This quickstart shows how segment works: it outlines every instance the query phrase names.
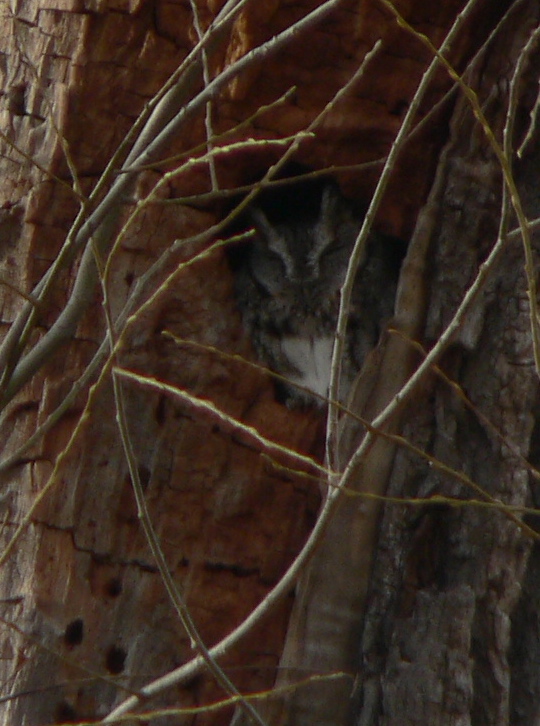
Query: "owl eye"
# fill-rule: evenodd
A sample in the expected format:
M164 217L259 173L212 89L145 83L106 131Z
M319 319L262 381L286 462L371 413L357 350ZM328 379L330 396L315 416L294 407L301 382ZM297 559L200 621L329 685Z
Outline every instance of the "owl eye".
M279 293L283 286L286 280L286 266L284 261L280 255L265 248L264 253L252 255L251 260L251 267L254 278L262 291L271 296Z
M339 261L345 265L351 251L350 246L346 242L337 240L332 240L321 252L319 256L319 263L331 260L341 260Z
M338 250L335 246L333 239L329 244L322 249L319 255L319 259L330 256L335 254Z
M281 255L277 252L270 249L266 249L265 254L267 259L270 264L277 264L283 267L285 267L284 261Z
M264 260L264 279L271 279L274 284L278 282L282 283L290 274L287 267L286 261L277 253L269 250L266 254Z

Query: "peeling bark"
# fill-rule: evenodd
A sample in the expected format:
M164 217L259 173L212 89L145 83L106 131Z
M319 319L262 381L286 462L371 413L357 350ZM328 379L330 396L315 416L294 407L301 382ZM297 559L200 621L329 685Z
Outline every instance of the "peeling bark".
M523 589L533 540L505 513L477 505L457 509L440 503L421 507L387 506L382 526L361 648L361 667L357 689L356 724L514 724L519 715L535 713L534 695L524 690L517 651L523 659L523 629L530 628L531 648L536 626L524 613L529 596ZM457 482L405 450L398 452L388 491L389 496L426 497L441 495L461 500L485 500L482 491L497 502L525 506L531 503L528 462L539 383L532 361L529 309L521 240L513 238L508 244L442 364L445 379L435 375L428 390L418 397L404 426L403 437L448 466L466 475L480 490ZM439 171L443 180L436 236L432 238L430 293L425 341L435 341L455 310L498 232L501 171L476 128L468 103L462 99L454 112L451 138ZM481 99L510 84L516 58L530 34L530 7L525 6L499 37L482 72L473 82ZM506 99L497 95L489 116L493 129L503 127ZM537 181L518 175L525 201ZM538 205L527 204L527 215L537 217ZM456 382L464 395L459 395L451 382Z
M293 593L220 663L241 693L291 684L310 675L345 673L345 677L288 692L268 714L268 724L434 724L530 724L537 718L537 546L506 513L477 506L391 504L346 498L298 587L292 617ZM8 726L100 719L131 693L195 655L167 595L142 530L118 429L110 376L91 389L96 373L52 427L2 473L3 547L8 546L24 517L31 516L23 533L3 561L0 596L3 637L1 721ZM1 271L12 287L0 287L2 331L6 333L25 302L14 287L30 294L57 257L74 218L132 124L197 42L190 2L157 0L2 0L1 9L2 139L0 199ZM204 642L211 646L232 631L268 593L300 550L316 519L321 496L313 470L292 473L290 459L271 461L241 435L179 401L124 382L130 432L150 516L176 582L180 585ZM254 359L234 304L231 274L222 249L181 270L180 265L212 240L174 247L175 240L195 237L220 219L228 202L162 203L210 191L208 165L201 164L164 183L157 200L131 224L110 261L107 304L114 319L155 260L168 253L167 261L137 294L139 305L175 273L124 337L117 363L206 399L270 439L321 461L324 420L317 411L290 411L274 400L271 378L230 355ZM308 125L352 75L377 38L384 43L369 70L298 151L298 160L314 169L370 162L372 166L335 173L345 195L368 201L386 155L432 52L401 29L379 2L346 2L313 28L232 80L213 101L213 130L223 132L251 118L226 141L283 139ZM470 405L435 371L389 429L472 480L496 500L513 505L535 504L536 484L523 459L537 464L537 377L531 365L529 310L520 241L513 237L441 364L444 374L461 385ZM379 229L413 241L403 271L395 326L428 348L436 343L497 237L501 172L464 99L453 96L437 107L452 83L442 68L420 107L426 126L412 136L399 161L375 223ZM1 418L2 459L12 456L67 396L107 334L102 292L97 284L75 334L18 393ZM403 446L379 440L355 477L354 490L400 497L472 497L470 488ZM506 24L465 79L476 91L498 136L504 123L505 93L520 51L538 17L534 3L517 2ZM208 50L212 77L320 4L253 1ZM407 341L391 335L379 346L359 383L354 409L372 420L422 357ZM161 162L141 172L112 218L112 235L174 163L164 158L205 147L204 113L200 113L170 142ZM217 176L224 189L251 182L279 158L280 148L235 149L217 160ZM480 8L469 18L450 60L462 72L503 14L502 8ZM198 675L143 705L150 708L204 705L225 695L209 676ZM417 0L407 6L407 20L439 46L463 4L451 2L436 8ZM73 289L79 258L66 265L43 305L25 350L53 326ZM529 216L538 215L536 136L516 173ZM233 706L222 712L148 718L149 723L228 724ZM538 80L530 69L522 83L516 135L524 133ZM205 29L223 4L197 0L200 24ZM199 64L193 66L185 99L204 87ZM253 115L295 85L297 91L263 115ZM354 427L343 447L352 452L363 429ZM53 484L35 507L51 475Z

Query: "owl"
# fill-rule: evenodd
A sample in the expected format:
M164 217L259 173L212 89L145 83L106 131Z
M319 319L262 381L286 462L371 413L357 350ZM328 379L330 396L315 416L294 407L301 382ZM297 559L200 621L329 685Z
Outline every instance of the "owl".
M246 330L249 334L258 357L269 368L284 377L276 383L276 398L290 407L324 405L329 386L332 355L342 287L353 247L364 217L341 193L335 183L327 180L294 185L263 196L247 213L248 225L256 231L249 243L234 251L232 255L236 296ZM369 240L355 280L342 367L341 401L345 399L349 388L366 355L376 344L385 322L392 316L400 261L384 239L373 234Z

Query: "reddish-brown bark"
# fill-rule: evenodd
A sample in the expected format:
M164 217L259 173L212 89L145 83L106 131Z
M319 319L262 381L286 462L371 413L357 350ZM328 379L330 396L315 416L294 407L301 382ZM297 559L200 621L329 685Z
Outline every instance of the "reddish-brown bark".
M5 686L0 712L5 726L73 721L102 716L132 691L193 657L191 645L168 599L140 526L117 424L109 378L94 392L89 415L69 444L90 391L85 386L75 404L21 460L2 475L6 545L54 470L54 482L4 563L0 587L5 622L0 677ZM66 153L85 193L90 191L132 123L197 41L189 3L161 0L20 0L12 13L2 4L3 120L0 197L3 275L29 293L55 258L78 209ZM480 660L484 640L491 658L503 657L493 644L509 632L493 623L520 612L513 583L521 579L528 547L510 522L472 513L444 516L430 510L419 527L394 507L386 515L363 648L354 705L359 724L506 723L503 702L511 688L505 683L493 712L479 712L492 697L496 676L487 669L469 670L467 638L474 639L471 658ZM272 464L250 441L175 399L125 384L129 426L151 517L175 580L182 587L204 642L214 644L235 628L279 579L304 542L315 519L321 496L315 478L291 474ZM336 175L346 195L368 201L390 145L431 56L429 49L401 29L377 0L359 3L350 0L313 29L235 79L213 102L214 129L230 130L295 85L294 95L228 139L275 139L294 134L310 123L354 72L377 38L383 38L382 48L352 92L331 110L314 138L302 142L297 158L311 168L380 162ZM179 272L132 328L121 351L120 364L206 398L272 440L321 458L323 416L315 411L290 411L274 400L271 380L241 361L173 342L164 332L232 354L253 357L234 303L231 274L222 250ZM10 405L0 433L4 455L11 455L63 399L103 340L107 328L99 289L74 338L55 354ZM113 258L107 303L118 313L137 280L175 241L207 229L224 211L219 204L197 206L151 204L130 227ZM406 145L378 216L379 229L408 239L434 178L439 154L451 131L459 137L452 97ZM476 245L495 212L490 205L479 219L481 184L495 190L499 182L497 169L459 195L467 216L480 224L466 241L466 253L446 242L433 257L437 263L423 343L440 335L440 322L467 288L473 272L450 283L445 278L467 261L473 271L485 255ZM487 488L499 475L474 447L487 444L481 435L467 452L450 438L462 419L436 387L420 399L405 432L442 458L471 468ZM222 664L242 692L273 687L293 604L290 596ZM321 3L252 2L209 57L213 75ZM536 384L504 372L490 380L490 412L512 441L531 436L532 404L516 409L497 398L506 375L514 398L534 399ZM445 594L438 578L447 549L475 530L485 533L470 561L486 563L485 590L465 579ZM282 151L245 149L220 158L216 169L222 187L253 182ZM406 19L438 47L463 3L408 2ZM469 20L453 50L452 62L462 71L502 14L502 8L482 8ZM200 705L224 695L206 675L165 693L148 707ZM489 84L509 76L528 23L525 11L510 28L517 42L494 46ZM421 495L426 471L399 453L390 490L397 495ZM463 365L468 389L478 406L487 373L482 346L469 368L459 355L447 365L458 379ZM208 168L200 164L166 185L162 198L208 192ZM40 316L36 337L53 324L73 284L76 265L64 272ZM456 694L455 683L466 669L477 697L437 699L415 690L432 670L443 693ZM205 141L203 114L183 128L166 153L181 154ZM174 162L144 171L118 218L123 221L133 209L134 197L149 189ZM423 118L452 86L442 69L421 105ZM12 290L2 286L2 329L8 329L23 301ZM178 253L147 289L147 295L199 246ZM455 143L453 154L477 170L484 153L481 140L477 159ZM197 1L202 26L206 26L222 3ZM296 704L283 717L287 723L317 723ZM516 643L514 660L532 685L534 672ZM228 723L231 710L197 717L197 724ZM492 322L483 333L496 340L514 323L508 319L500 329ZM464 148L479 132L465 122ZM494 622L482 623L477 611L485 606ZM533 712L521 699L511 713ZM447 431L436 417L457 417ZM410 660L415 678L399 677ZM494 496L508 485L501 475ZM508 477L524 477L508 464ZM410 715L418 698L418 721ZM360 642L346 646L360 655ZM447 222L449 240L457 222ZM189 92L203 86L198 77ZM503 354L512 356L512 340Z

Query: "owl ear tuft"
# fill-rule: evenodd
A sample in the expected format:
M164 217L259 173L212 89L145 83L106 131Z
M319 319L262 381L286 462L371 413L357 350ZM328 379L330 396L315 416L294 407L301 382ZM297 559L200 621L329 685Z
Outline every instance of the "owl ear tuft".
M327 184L323 190L321 199L320 222L324 222L326 223L334 218L341 200L338 192L334 184Z
M314 231L314 237L313 246L310 256L312 263L315 263L328 246L335 240L338 223L338 218L342 204L339 193L334 184L327 184L323 190L321 198L320 210Z
M266 215L260 208L255 206L248 209L248 215L256 229L259 232L268 238L273 234L273 228Z

